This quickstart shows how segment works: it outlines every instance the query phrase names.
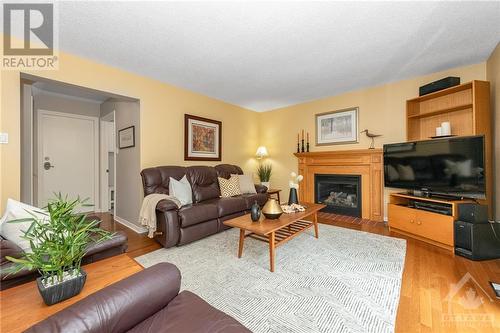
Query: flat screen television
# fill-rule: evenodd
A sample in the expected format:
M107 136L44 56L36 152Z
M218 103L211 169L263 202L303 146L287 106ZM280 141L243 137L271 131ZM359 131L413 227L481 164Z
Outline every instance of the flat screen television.
M485 197L485 173L484 150L484 136L468 136L466 137L453 137L411 142L388 144L384 145L384 181L386 187L399 188L460 197L465 197L481 199Z

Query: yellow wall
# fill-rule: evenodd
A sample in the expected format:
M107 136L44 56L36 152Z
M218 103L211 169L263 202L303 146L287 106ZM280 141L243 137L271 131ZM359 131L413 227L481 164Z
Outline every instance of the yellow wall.
M258 113L148 78L61 52L58 71L35 71L26 73L140 99L141 111L141 167L170 164L179 165L202 164L217 164L206 162L192 163L183 161L183 114L188 113L223 121L223 162L238 164L246 171L254 172L257 163L253 157L256 147L260 144L266 145L271 156L266 160L274 165L274 174L271 180L272 186L284 189L287 196L289 172L297 170L297 162L294 156L297 132L302 128L311 133L311 151L368 148L369 140L361 134L359 144L314 147L315 114L355 106L359 107L359 130L367 128L373 132L384 136L376 140L376 147L381 147L383 143L405 141L405 101L418 95L418 86L451 75L461 77L462 82L487 79L487 66L486 62L347 93L262 113ZM8 197L20 198L20 73L13 71L1 71L0 93L0 131L9 133L10 144L0 146L0 212ZM499 53L498 48L488 63L488 73L498 82ZM495 84L497 97L500 84ZM498 159L499 143L495 151ZM498 101L496 107L498 115Z
M496 219L500 221L500 42L487 60L487 80L490 81L491 87L491 95L493 118L493 130L495 143L493 151L494 153L495 186L494 188L495 192Z
M222 121L223 125L223 162L238 164L245 170L254 172L256 162L253 157L258 144L258 113L151 79L82 58L60 52L59 71L25 71L30 74L139 99L141 112L141 138L141 167L164 165L218 164L207 162L183 162L183 139L184 114L188 113ZM20 73L16 71L1 71L0 132L9 132L9 144L0 145L0 212L2 212L7 197L20 198Z
M293 154L296 150L297 133L303 128L310 133L311 151L319 151L369 148L370 140L360 133L359 143L346 145L314 146L315 114L352 107L359 107L359 130L368 129L374 133L384 135L375 141L375 147L381 147L385 143L406 141L405 100L418 96L418 87L422 85L447 76L460 76L462 84L473 80L486 80L486 62L423 76L346 93L339 95L278 109L260 115L260 124L261 142L267 146L270 156L268 160L274 167L274 175L271 179L271 187L285 188L285 196L287 196L289 175L291 171L297 171L297 161ZM388 190L385 196L387 201Z

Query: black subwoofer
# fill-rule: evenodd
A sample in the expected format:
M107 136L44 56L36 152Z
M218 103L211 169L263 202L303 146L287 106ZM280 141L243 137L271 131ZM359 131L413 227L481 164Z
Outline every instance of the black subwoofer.
M458 220L454 224L454 232L455 254L465 257L472 260L483 260L500 258L500 223L482 223L480 224L467 222Z

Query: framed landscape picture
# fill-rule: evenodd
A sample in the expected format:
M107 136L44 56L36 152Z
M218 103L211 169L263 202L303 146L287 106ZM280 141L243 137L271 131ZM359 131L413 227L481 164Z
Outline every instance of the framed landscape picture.
M210 161L221 161L221 157L222 153L221 149L222 137L222 122L196 116L185 114L185 138L184 142L185 150L184 160Z
M118 137L119 149L130 148L135 146L135 126L129 126L131 127L124 128L118 131Z
M316 116L316 145L330 145L337 144L358 143L358 107L354 107L346 109L318 114Z

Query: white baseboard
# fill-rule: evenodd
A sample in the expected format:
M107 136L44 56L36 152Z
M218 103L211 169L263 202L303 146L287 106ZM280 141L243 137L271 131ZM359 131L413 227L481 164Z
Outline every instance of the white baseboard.
M130 222L118 216L114 215L114 220L117 222L139 234L147 233L147 229Z

